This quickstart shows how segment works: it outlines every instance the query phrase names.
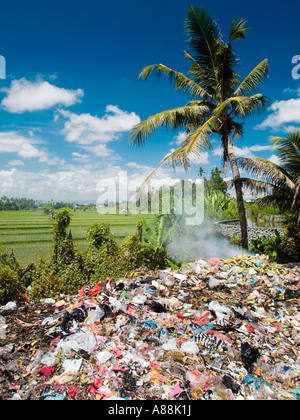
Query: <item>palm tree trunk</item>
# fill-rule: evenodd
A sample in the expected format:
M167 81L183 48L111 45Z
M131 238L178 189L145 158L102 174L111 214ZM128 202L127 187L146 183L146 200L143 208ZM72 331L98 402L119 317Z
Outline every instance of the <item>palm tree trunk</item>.
M240 180L240 173L238 165L230 135L227 135L227 145L228 157L230 162L234 180L238 209L240 222L242 238L242 244L243 248L248 249L249 244L248 241L248 233L246 213L243 196L242 184Z

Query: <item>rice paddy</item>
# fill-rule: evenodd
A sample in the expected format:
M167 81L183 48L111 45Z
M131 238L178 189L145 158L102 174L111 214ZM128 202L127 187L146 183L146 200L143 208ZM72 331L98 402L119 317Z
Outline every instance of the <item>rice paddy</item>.
M49 258L52 252L53 226L54 220L42 210L34 211L6 211L0 212L0 244L9 254L12 250L21 266L25 266L31 262L38 263L41 259L45 260ZM150 218L153 216L128 215L101 215L95 210L77 210L73 215L70 227L75 242L76 248L83 253L87 248L87 228L94 223L108 222L111 227L111 231L119 243L127 236L134 233L137 221L143 218Z

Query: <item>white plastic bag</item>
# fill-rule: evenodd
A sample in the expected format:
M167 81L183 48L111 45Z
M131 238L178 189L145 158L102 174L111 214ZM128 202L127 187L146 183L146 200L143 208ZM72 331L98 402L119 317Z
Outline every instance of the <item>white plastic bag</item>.
M0 316L0 339L2 340L6 340L6 327L7 329L6 319L2 316Z

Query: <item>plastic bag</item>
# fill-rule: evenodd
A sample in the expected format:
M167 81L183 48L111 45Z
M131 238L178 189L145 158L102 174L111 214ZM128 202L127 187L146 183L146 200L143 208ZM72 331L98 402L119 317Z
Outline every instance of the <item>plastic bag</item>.
M258 349L251 347L249 343L248 342L241 344L241 354L242 360L248 372L248 373L252 374L254 365L257 361L260 356Z
M185 353L193 354L197 354L199 353L199 349L195 341L190 341L183 343L181 347L181 351Z
M7 329L6 319L2 316L0 316L0 340L6 340L6 327Z

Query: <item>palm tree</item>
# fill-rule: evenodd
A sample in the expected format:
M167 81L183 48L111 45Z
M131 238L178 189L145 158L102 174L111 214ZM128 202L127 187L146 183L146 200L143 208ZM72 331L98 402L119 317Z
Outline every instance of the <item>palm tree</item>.
M249 188L254 192L260 194L266 194L258 200L262 203L275 203L280 205L283 210L290 210L295 214L297 219L298 229L300 228L300 132L290 132L286 138L278 137L271 137L271 143L277 153L279 160L279 164L260 158L247 158L239 159L239 163L242 168L247 170L255 179L244 178L240 180L244 186Z
M198 175L201 179L204 173L204 171L203 167L199 167L199 168L197 172Z
M164 164L181 165L188 169L192 157L201 155L205 149L211 148L210 137L215 134L219 135L224 152L223 157L225 174L229 160L233 174L242 233L242 242L244 247L248 248L248 241L247 222L239 169L233 146L232 139L243 136L243 119L265 108L268 103L267 98L261 94L254 94L258 87L267 76L268 66L268 60L262 61L244 80L234 71L238 64L238 59L232 48L232 42L245 38L248 29L245 19L233 20L230 30L228 42L224 42L218 25L207 10L202 7L190 7L187 13L185 27L188 39L187 43L191 53L186 52L185 56L191 65L188 76L169 68L162 64L149 65L140 71L139 79L146 80L155 69L158 77L162 75L168 76L175 89L190 95L190 101L182 107L164 111L148 118L131 129L130 140L133 145L143 146L146 140L156 129L163 127L167 130L172 129L186 129L187 137L179 148L164 158L159 167Z

